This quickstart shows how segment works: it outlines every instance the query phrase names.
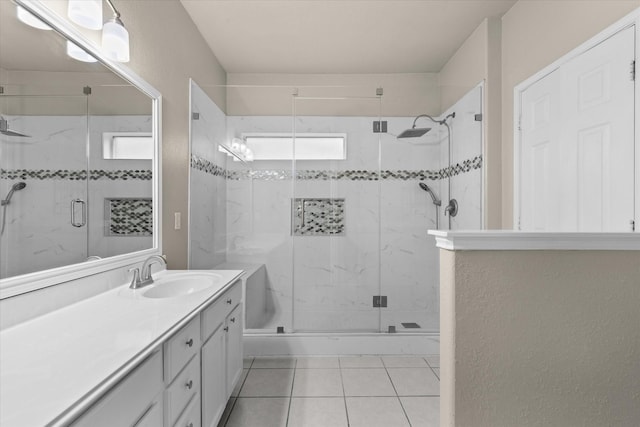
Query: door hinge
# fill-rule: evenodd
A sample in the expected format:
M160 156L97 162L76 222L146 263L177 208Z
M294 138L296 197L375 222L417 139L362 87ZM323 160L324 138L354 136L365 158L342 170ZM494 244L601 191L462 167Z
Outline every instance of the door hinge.
M374 121L373 124L373 133L386 133L387 131L387 121Z
M634 60L631 61L630 70L630 76L632 81L635 81L636 77L636 61Z
M630 225L631 231L635 231L635 222L634 220L630 220Z
M387 296L373 296L373 306L374 308L387 307Z
M83 87L83 94L86 95L91 95L92 91L91 87L90 86L87 86Z

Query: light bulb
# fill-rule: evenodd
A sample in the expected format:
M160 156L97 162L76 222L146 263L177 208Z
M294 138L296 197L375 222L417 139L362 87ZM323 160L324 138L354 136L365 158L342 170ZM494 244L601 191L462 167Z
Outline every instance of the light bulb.
M32 27L43 30L52 30L52 28L30 12L18 5L17 8L17 18L22 22Z
M128 32L119 18L113 18L104 24L102 35L102 48L105 55L112 60L119 62L129 62L130 58L129 43L129 36Z
M253 161L254 159L253 153L251 149L247 148L245 154L245 160L249 162Z
M75 44L71 41L67 41L66 50L67 55L76 60L84 62L92 63L93 62L97 62L97 59Z
M71 20L73 22L85 28L93 30L99 30L103 28L102 0L69 0L68 5L68 16Z
M245 143L241 141L239 149L240 153L244 154L246 153L247 147Z
M231 147L232 151L236 152L240 152L242 140L241 140L238 138L233 138L231 145Z

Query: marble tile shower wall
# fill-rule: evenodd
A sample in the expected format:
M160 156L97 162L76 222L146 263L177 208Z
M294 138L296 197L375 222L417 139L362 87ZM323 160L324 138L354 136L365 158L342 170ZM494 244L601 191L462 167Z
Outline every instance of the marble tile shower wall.
M226 156L217 150L218 144L226 142L226 116L197 84L192 84L191 97L192 108L191 133L190 212L190 269L208 269L225 262L227 246L226 234L227 187L225 176Z
M151 165L149 160L102 160L102 131L151 131L151 118L147 116L93 116L88 124L86 116L20 116L9 119L32 137L25 139L1 137L0 148L2 152L0 184L0 194L4 196L15 182L24 181L28 186L13 197L6 219L7 226L2 239L2 262L0 266L0 276L4 277L38 269L45 269L67 263L81 262L90 254L105 257L117 253L139 250L151 246L151 236L105 237L105 198L149 198L152 190ZM70 227L70 201L76 198L88 199L89 229ZM87 126L91 128L90 137L89 182L85 181L87 174L87 152L86 148Z
M228 261L266 263L269 280L270 300L267 308L272 319L266 327L284 326L285 330L316 331L375 330L404 322L416 322L425 330L438 330L438 264L434 242L426 234L427 229L434 228L436 211L427 194L418 188L417 183L424 178L438 193L440 185L440 137L437 132L427 135L415 145L392 136L411 126L413 118L388 118L388 134L373 134L372 128L373 117L296 117L296 132L344 132L348 134L347 159L342 161L298 161L296 167L297 182L292 180L292 164L287 161L255 161L250 169L234 164L228 166L227 203ZM291 236L291 198L345 198L344 236ZM247 132L291 132L291 117L227 117L228 138ZM380 311L372 307L372 295L388 295L388 307Z

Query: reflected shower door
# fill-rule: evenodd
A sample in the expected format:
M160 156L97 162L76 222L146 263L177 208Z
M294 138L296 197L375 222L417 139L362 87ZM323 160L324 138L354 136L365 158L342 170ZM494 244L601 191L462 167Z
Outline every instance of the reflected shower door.
M87 97L83 95L69 96L11 95L20 92L20 88L5 87L5 94L0 96L0 111L4 131L0 133L0 196L3 201L0 213L4 228L0 241L1 260L0 267L0 279L85 261L87 257L87 136L88 130Z
M380 121L382 100L379 96L340 96L345 88L304 88L294 99L294 188L291 209L293 244L293 329L297 332L378 332L380 328L380 308L374 306L374 299L380 295L380 133L373 133L373 123ZM334 145L315 150L314 147L321 144L315 137L328 135L338 137ZM340 152L340 135L344 137L344 156ZM376 89L367 89L368 94L375 95ZM350 87L350 94L359 91Z

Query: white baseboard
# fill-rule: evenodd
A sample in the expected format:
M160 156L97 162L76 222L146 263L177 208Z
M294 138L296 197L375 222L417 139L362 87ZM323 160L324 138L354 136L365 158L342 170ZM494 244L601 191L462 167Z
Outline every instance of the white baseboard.
M412 355L439 354L439 334L397 334L372 333L368 334L244 334L244 356L309 355Z

